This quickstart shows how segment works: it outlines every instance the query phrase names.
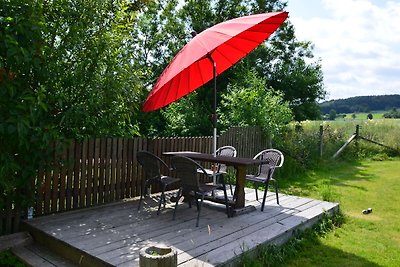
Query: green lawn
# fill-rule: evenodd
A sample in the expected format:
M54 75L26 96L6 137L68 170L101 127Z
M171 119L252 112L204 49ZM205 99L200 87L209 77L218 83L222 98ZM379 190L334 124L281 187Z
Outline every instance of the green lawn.
M400 266L400 159L384 161L364 161L354 164L342 162L335 162L331 164L325 164L317 170L308 172L306 176L283 180L282 187L287 192L314 198L338 201L342 211L346 217L346 222L340 227L317 239L317 242L306 242L299 253L285 262L284 266ZM373 208L373 213L366 215L362 214L362 209Z
M26 267L28 266L21 262L19 260L11 251L7 250L5 251L0 252L0 266L3 267Z

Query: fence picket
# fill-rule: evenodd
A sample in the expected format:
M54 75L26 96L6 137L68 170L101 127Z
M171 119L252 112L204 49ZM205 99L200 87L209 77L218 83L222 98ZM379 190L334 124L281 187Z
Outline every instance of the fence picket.
M88 140L87 161L87 175L86 196L86 202L85 206L89 206L93 205L93 188L94 162L95 160L94 155L94 151L95 139L90 139Z
M82 143L81 155L80 166L81 164L80 173L80 183L79 198L79 207L81 208L85 206L86 204L86 193L87 173L87 161L88 163L87 156L88 144L88 140L84 140Z
M35 216L86 207L98 204L111 202L119 199L139 196L141 191L142 171L136 160L137 151L146 150L152 152L165 160L168 165L170 160L161 154L166 151L179 151L190 150L205 153L212 153L212 136L203 137L177 137L149 139L145 138L104 138L90 139L82 141L72 140L62 153L55 150L53 160L42 165L39 169L35 180L36 190L34 207L35 211ZM245 157L253 156L260 148L264 148L265 143L260 131L255 127L250 127L246 129L234 127L218 136L218 146L231 145L238 149L238 155ZM0 212L0 234L9 233L16 231L22 211L6 199L7 205ZM159 187L153 187L152 192L158 191ZM162 171L168 173L167 168Z
M44 165L40 166L38 171L38 175L36 179L36 201L35 210L37 215L39 215L43 214L43 209L44 185Z
M67 182L66 181L67 166L68 151L67 147L62 149L64 150L61 152L60 156L60 164L59 162L60 169L60 173L59 192L59 211L63 211L65 210L66 192L67 188L66 187Z
M100 139L96 138L94 141L94 150L93 155L94 159L93 170L93 185L92 189L93 194L92 201L93 205L97 205L98 204L98 200L99 178L99 174L100 154Z
M106 170L105 172L106 166L106 161L107 143L107 139L101 139L100 142L100 161L99 165L100 165L99 175L98 184L99 184L98 191L98 203L104 203L105 182L106 178L105 180Z

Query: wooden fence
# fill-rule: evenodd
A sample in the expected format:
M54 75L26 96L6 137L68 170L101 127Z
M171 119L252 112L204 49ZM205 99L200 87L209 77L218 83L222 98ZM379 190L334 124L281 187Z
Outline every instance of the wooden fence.
M78 141L73 140L63 151L55 152L53 160L50 164L45 164L48 168L43 167L39 169L37 175L34 179L36 189L33 216L37 216L83 208L133 197L140 195L142 172L136 161L136 152L143 150L147 150L163 158L168 163L169 159L162 157L162 151L184 151L188 150L206 153L211 153L212 145L212 137L180 137L178 138L158 138L154 139L140 138L115 138L93 139ZM262 137L261 131L256 127L248 127L246 128L232 128L218 137L218 146L229 145L235 146L238 151L238 156L245 157L251 157L266 146L266 142ZM18 231L19 220L26 217L28 213L18 208L16 204L6 199L6 207L0 211L0 235ZM156 193L159 189L155 187L151 190Z

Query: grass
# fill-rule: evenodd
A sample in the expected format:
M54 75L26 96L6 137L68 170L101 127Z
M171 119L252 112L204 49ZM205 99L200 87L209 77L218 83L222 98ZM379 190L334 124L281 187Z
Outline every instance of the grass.
M25 267L28 266L19 261L19 260L10 250L6 250L1 252L0 253L0 266L5 267Z
M373 115L373 119L381 119L383 118L383 114L387 113L389 111L374 111L370 112L365 112L355 113L355 115L356 115L354 119L357 120L367 120L368 113ZM354 114L350 113L348 114L345 115L347 116L343 119L346 120L353 120L352 115ZM340 120L342 119L338 118L336 119Z
M365 160L355 163L340 161L321 163L319 167L302 175L281 180L281 191L288 193L314 198L340 202L341 211L346 219L344 224L340 228L332 227L330 231L321 235L306 233L305 236L297 237L284 246L281 260L266 262L262 260L268 258L269 253L276 254L276 250L269 248L263 250L258 259L246 263L246 266L391 266L400 266L400 174L399 170L400 158L383 161L377 161ZM365 215L361 211L368 208L372 208L372 213Z

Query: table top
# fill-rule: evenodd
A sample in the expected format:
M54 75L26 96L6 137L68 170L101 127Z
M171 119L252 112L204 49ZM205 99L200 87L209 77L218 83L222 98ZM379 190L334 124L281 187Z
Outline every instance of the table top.
M221 163L232 166L238 166L259 165L268 163L268 161L249 158L234 157L217 155L217 156L210 154L196 152L186 151L178 151L174 152L163 152L163 155L168 156L184 156L190 158L194 160L210 162L219 163Z

